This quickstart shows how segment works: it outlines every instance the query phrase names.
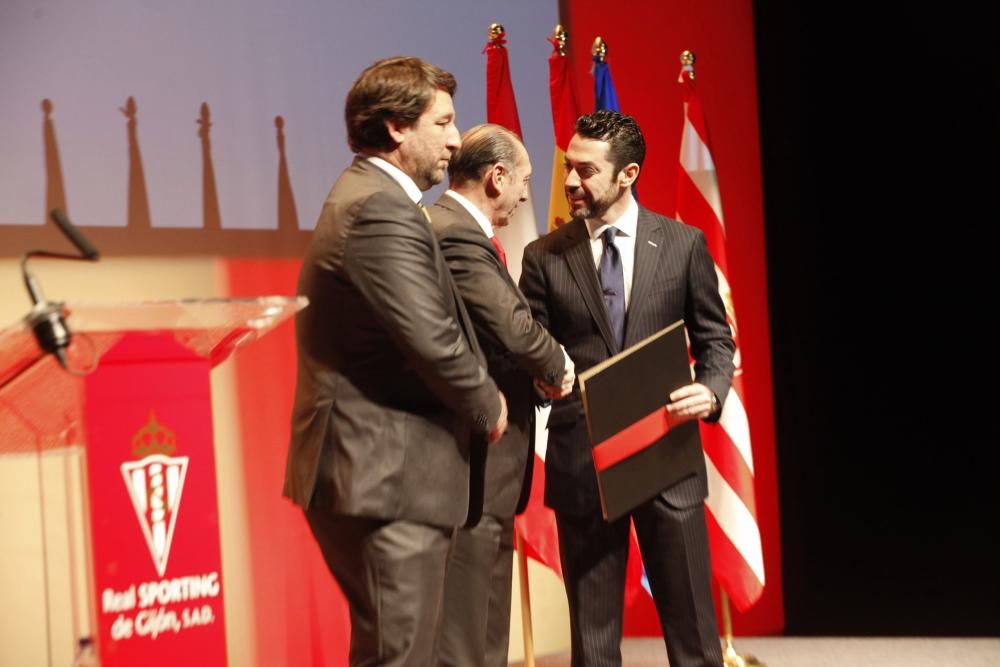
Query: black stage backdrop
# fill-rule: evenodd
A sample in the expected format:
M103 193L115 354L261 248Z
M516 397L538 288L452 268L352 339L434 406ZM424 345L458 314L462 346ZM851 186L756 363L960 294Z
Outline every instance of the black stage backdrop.
M877 2L802 3L756 0L755 13L787 626L787 634L902 635L995 635L1000 633L1000 556L992 546L1000 519L998 480L996 270L1000 257L996 228L1000 221L1000 131L1000 44L984 15L956 2L936 3L932 9L887 9Z

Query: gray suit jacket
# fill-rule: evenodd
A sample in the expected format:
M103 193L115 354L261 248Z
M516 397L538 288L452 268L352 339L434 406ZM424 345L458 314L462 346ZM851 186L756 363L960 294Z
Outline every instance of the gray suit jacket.
M734 345L719 292L715 270L701 231L640 207L632 288L625 326L625 347L631 346L680 318L685 320L697 380L713 390L721 405L728 393L733 372ZM536 319L564 346L575 364L578 374L618 352L595 267L586 224L579 218L526 246L520 284ZM558 511L580 515L601 511L596 478L580 397L576 394L554 403L550 417L546 465L546 504ZM689 460L697 462L675 486L681 498L667 498L685 504L702 501L708 493L702 456L690 456Z
M303 264L298 292L308 297L311 304L297 315L298 375L284 493L299 505L325 507L336 513L386 519L403 519L452 527L481 512L483 439L470 436L470 430L485 431L500 418L496 384L488 377L474 335L432 231L422 212L391 177L366 160L357 160L338 179L327 198ZM470 477L470 458L477 463Z
M533 456L533 421L535 398L531 377L539 377L551 384L559 384L566 361L558 343L533 319L527 302L501 261L493 245L467 210L449 195L442 195L430 210L434 228L446 261L465 304L486 358L489 372L505 395L509 412L509 428L502 440L488 448L486 469L485 512L498 517L510 517L523 510L529 494Z

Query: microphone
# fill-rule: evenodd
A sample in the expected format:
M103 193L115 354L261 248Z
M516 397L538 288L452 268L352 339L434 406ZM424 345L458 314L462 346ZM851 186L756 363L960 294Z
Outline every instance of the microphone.
M40 347L44 352L53 354L64 369L68 369L65 351L72 339L72 334L65 320L63 302L48 302L45 298L38 282L27 266L28 260L34 257L95 261L99 258L99 252L69 220L60 209L56 208L50 212L50 216L60 230L80 252L80 256L70 254L41 251L31 251L23 255L21 262L22 276L33 305L25 320L32 330Z
M86 239L76 226L72 224L61 209L57 208L53 208L50 213L52 219L64 234L74 245L80 252L84 259L96 262L99 258L99 253L95 247Z

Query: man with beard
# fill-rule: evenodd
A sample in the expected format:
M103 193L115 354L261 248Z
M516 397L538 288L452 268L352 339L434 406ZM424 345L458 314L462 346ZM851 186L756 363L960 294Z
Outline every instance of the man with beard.
M524 509L530 492L534 449L534 376L553 398L568 395L575 378L572 363L558 344L532 317L527 303L507 270L505 254L493 231L508 224L518 205L527 200L531 171L529 155L516 135L501 126L486 123L467 131L449 166L450 189L431 208L434 229L486 356L489 371L508 400L510 429L491 449L487 460L484 512L478 525L458 531L446 578L444 619L437 665L441 667L504 667L507 663L510 618L514 515Z
M701 231L639 207L632 194L645 154L645 142L634 118L604 111L581 117L566 152L565 189L574 220L526 247L520 284L536 319L563 344L581 372L683 318L689 337L696 381L664 397L672 425L695 419L717 420L730 386L735 348L719 293L715 269ZM602 518L596 475L580 397L577 393L552 405L546 463L546 504L556 511L561 560L570 611L573 667L621 665L623 599L630 521L634 523L672 667L721 667L722 659L711 592L710 565L703 502L707 494L706 472L700 451L682 458L692 462L675 484L610 524Z
M361 74L347 95L345 114L349 143L358 156L334 185L324 205L300 274L299 289L311 302L296 318L298 375L284 494L302 507L327 564L349 602L351 617L350 665L426 666L431 663L439 626L446 562L456 526L477 520L481 510L485 441L497 442L507 426L505 400L487 374L475 336L432 231L420 192L441 181L451 155L460 145L452 99L456 84L452 75L417 58L399 57L376 62Z

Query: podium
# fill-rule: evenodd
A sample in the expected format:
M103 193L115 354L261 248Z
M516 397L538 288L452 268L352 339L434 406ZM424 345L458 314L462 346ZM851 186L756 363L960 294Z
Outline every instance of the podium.
M0 331L0 480L33 482L38 494L9 491L0 497L0 533L11 543L0 569L0 585L19 590L0 593L24 607L23 615L31 627L21 647L0 645L0 664L71 665L79 637L92 636L102 667L133 665L226 665L224 600L226 584L221 562L209 371L241 346L254 341L307 304L304 298L267 297L255 299L174 301L125 304L68 304L65 308L73 340L67 351L68 370L38 348L32 333L22 324ZM28 536L41 538L36 550Z

